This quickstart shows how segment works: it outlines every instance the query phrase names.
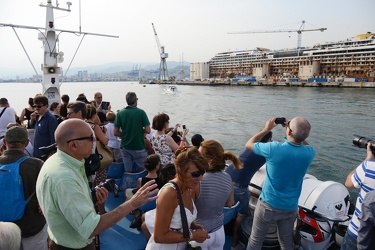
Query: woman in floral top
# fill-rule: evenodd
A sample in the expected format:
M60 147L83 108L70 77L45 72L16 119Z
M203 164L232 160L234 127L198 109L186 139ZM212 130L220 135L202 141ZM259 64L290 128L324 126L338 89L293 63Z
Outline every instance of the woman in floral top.
M161 165L163 166L170 163L174 163L174 153L179 147L179 145L175 142L171 136L176 129L182 125L176 124L173 129L169 131L169 115L162 113L160 113L154 116L152 124L152 128L156 130L151 139L151 144L156 154L160 156L161 161ZM188 132L188 129L185 129L183 133L181 146L185 146L186 140L185 136Z

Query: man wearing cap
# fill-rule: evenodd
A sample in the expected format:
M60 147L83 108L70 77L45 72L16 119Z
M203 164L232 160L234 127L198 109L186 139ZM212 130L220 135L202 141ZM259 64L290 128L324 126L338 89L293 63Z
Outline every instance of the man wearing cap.
M33 157L37 157L45 161L48 156L46 156L44 151L38 148L48 146L55 143L54 133L58 125L58 122L56 118L48 109L48 98L42 95L37 95L34 99L34 106L36 110L35 112L31 114L31 123L35 125L35 130L33 146L34 145Z
M17 118L16 111L12 108L10 106L7 99L5 98L0 98L0 137L1 139L4 135L7 129L7 125L10 123L15 123Z
M38 201L35 193L36 189L36 182L43 163L40 159L34 158L28 158L20 164L20 175L23 181L24 195L25 199L31 196L31 200L27 203L23 217L19 220L13 222L20 227L22 234L22 244L24 250L48 250L47 238L48 238L46 221L39 209ZM21 127L15 126L8 129L4 138L4 144L6 145L7 149L1 157L0 155L0 164L10 164L25 156L24 151L29 142L27 130ZM9 207L10 210L15 208Z

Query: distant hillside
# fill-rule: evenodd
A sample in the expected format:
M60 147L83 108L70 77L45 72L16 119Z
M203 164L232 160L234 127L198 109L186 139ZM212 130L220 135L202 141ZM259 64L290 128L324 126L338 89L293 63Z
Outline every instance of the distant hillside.
M157 62L112 62L114 63L109 63L105 64L83 67L71 68L68 73L68 75L74 75L78 73L78 71L88 71L90 74L95 73L114 73L118 72L129 71L135 68L136 67L141 68L147 70L154 70L159 69L159 63ZM168 69L171 69L182 66L180 62L170 61L169 63L167 60L167 65ZM184 69L185 67L190 65L190 63L183 61Z

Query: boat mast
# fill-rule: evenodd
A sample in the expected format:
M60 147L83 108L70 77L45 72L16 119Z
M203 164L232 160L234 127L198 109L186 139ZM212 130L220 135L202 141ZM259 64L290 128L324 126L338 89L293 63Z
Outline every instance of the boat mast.
M59 76L61 73L61 67L58 66L58 63L62 63L64 59L63 58L64 52L57 52L57 45L59 41L56 33L54 19L54 15L53 10L56 9L70 12L71 3L67 1L68 9L58 8L58 1L56 1L56 6L52 6L52 0L47 0L47 5L40 4L41 7L46 7L46 16L45 31L44 33L40 33L39 38L43 42L44 48L44 61L42 65L43 79L42 78L43 93L49 100L50 103L55 102L60 102L60 81Z
M43 75L42 79L43 93L49 100L49 103L56 102L60 103L60 86L61 84L59 76L62 75L62 71L58 64L64 62L64 52L58 51L59 35L64 32L67 33L71 33L82 36L81 42L86 35L101 36L115 38L119 38L119 36L85 32L81 31L81 19L79 22L79 31L56 29L54 21L54 9L64 11L70 12L71 1L66 3L69 8L60 8L59 5L58 0L56 0L56 6L52 6L52 0L47 0L47 4L40 4L39 7L46 7L46 19L45 28L21 25L0 23L0 27L12 27L15 32L18 39L35 71L35 68L29 57L27 52L17 34L15 28L33 29L39 31L38 39L42 41L44 46L44 60L41 68ZM67 70L68 70L71 64L72 63L81 43L80 42Z

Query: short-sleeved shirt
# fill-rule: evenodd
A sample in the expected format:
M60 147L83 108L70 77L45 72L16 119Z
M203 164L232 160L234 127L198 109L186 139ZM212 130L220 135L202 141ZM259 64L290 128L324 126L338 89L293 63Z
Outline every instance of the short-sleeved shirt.
M36 121L35 124L35 129L34 140L33 147L34 145L33 157L40 157L44 155L44 152L38 148L45 146L48 146L54 143L55 143L54 133L58 125L58 122L56 118L52 113L48 112L46 112L42 117L41 119Z
M357 197L356 205L354 213L348 227L348 233L352 235L353 237L357 238L359 225L358 217L361 213L361 208L363 200L368 192L375 189L375 161L364 161L357 167L354 173L351 178L352 181L355 188L360 188L360 192Z
M117 128L121 128L122 134L121 147L128 150L141 150L145 149L144 134L144 128L150 125L149 119L144 111L134 106L129 105L117 113L114 125Z
M100 221L100 216L96 213L92 199L91 192L85 172L84 164L84 160L80 161L59 150L46 161L41 170L37 182L37 196L42 210L48 225L48 232L49 236L56 244L71 248L82 248L92 243L92 238L89 238L92 233Z
M298 206L298 201L302 188L303 178L315 155L315 149L309 145L295 144L285 139L284 143L277 142L261 143L255 143L253 147L253 152L266 158L266 175L260 197L261 199L275 209L286 210L295 210Z
M16 111L12 108L7 106L5 110L1 116L0 121L0 137L5 135L5 134L7 130L7 125L10 123L15 123L16 121L15 117L16 113ZM4 109L5 107L0 107L0 114Z
M261 156L256 154L250 150L246 148L241 152L239 156L239 160L243 163L243 168L241 169L235 169L233 163L232 163L227 167L225 171L232 177L232 181L241 187L247 188L253 175L259 170L259 168L263 166L266 161L266 159L265 158Z

